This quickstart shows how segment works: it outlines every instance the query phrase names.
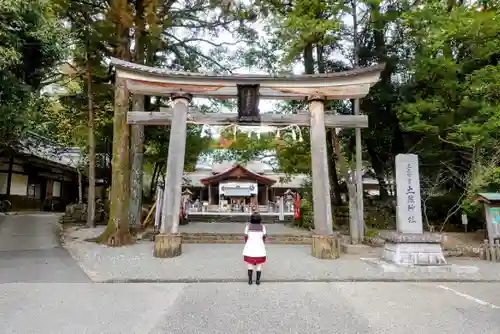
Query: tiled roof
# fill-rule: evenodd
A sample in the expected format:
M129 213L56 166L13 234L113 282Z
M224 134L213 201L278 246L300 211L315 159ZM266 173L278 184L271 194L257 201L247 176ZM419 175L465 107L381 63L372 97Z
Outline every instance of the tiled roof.
M34 134L29 134L26 138L22 139L20 147L17 151L22 154L33 156L51 162L67 167L73 168L77 168L81 163L83 152L78 148L69 148L61 146L41 136Z
M380 64L368 67L360 68L347 71L337 72L325 74L319 74L297 75L292 74L272 75L248 74L241 74L223 75L211 73L196 73L180 71L173 71L169 69L153 67L134 63L115 58L111 58L111 64L118 68L155 75L173 77L185 77L211 79L209 78L231 81L239 80L240 81L253 81L257 80L261 81L290 80L305 81L313 79L320 79L348 77L366 73L379 72L385 68L385 64Z

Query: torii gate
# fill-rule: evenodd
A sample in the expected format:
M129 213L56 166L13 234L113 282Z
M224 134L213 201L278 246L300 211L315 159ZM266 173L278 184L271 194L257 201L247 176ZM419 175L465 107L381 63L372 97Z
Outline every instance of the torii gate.
M329 100L359 99L366 96L373 85L378 81L384 64L342 72L328 74L271 76L246 74L228 75L214 75L173 71L141 65L113 58L110 63L116 68L115 98L126 96L130 93L138 95L170 96L174 104L174 108L164 108L159 112L146 112L139 110L134 106L135 111L127 112L127 122L137 128L146 125L162 125L171 124L170 136L160 234L155 237L154 257L175 257L181 254L182 239L179 233L179 215L186 142L186 129L189 122L201 124L222 125L237 123L248 125L283 125L294 124L311 127L311 151L314 221L315 235L313 235L312 254L318 258L338 258L340 252L339 237L333 230L325 127L344 128L368 128L368 118L364 115L324 115L324 101ZM258 103L259 99L290 100L308 100L310 114L277 115L273 114L259 114ZM238 114L202 114L198 110L187 107L193 97L209 97L221 99L238 99ZM132 196L141 193L134 182L131 191ZM115 101L117 108L126 108ZM135 169L133 174L140 174Z

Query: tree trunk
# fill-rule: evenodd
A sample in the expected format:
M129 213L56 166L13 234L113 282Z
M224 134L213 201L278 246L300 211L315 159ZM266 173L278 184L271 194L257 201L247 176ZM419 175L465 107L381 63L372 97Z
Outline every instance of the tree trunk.
M371 163L377 180L379 185L379 196L380 200L386 200L388 197L388 191L387 187L386 178L384 174L384 164L381 163L379 157L375 151L370 143L366 143L367 151L370 157Z
M304 66L306 74L314 74L314 60L313 53L314 49L312 43L308 43L305 47L303 52L304 58Z
M332 145L333 142L332 137L332 132L336 130L331 128L326 130L327 142L327 153L330 172L330 188L333 192L333 196L331 196L331 200L332 208L338 206L342 205L341 192L336 167L335 156L334 151ZM325 64L324 59L324 47L321 45L317 45L316 48L318 69L318 73L323 74L326 72Z
M81 172L79 168L77 168L78 178L78 203L81 204L83 203L83 187L82 176Z
M124 79L115 78L115 97L113 125L112 173L111 177L112 181L110 193L110 217L105 231L98 237L98 242L105 243L111 246L118 246L130 243L132 242L129 227L128 214L130 183L130 131L127 122L127 113L129 109L129 93ZM128 19L134 15L130 11L129 1L125 0L111 0L107 19L115 23L115 45L114 56L123 60L130 60L130 51L131 47L130 32L131 25Z
M87 227L91 228L95 226L96 195L96 145L94 131L94 119L93 102L92 79L92 69L90 55L88 48L87 49L87 57L86 61L87 73L87 82L88 116L88 158L89 164L88 169L89 183L88 194L87 217Z
M141 223L142 211L143 181L143 161L144 139L144 125L131 125L131 175L130 184L131 190L130 195L129 220L131 229L136 230ZM135 53L134 57L136 63L142 63L144 59L144 42L143 35L145 30L144 5L144 1L137 0L135 5L136 9L135 20L136 20L135 37ZM132 97L132 106L134 111L144 111L145 98L141 95L134 94Z
M349 202L349 213L350 227L351 243L356 244L360 242L359 238L358 227L358 221L356 197L356 190L353 178L349 175L349 171L347 167L348 163L345 159L341 149L338 137L335 133L332 133L333 138L332 139L333 141L332 146L333 146L339 162L339 170L347 185L348 190Z
M113 123L113 144L112 167L112 183L110 197L110 218L106 229L102 235L98 238L99 242L106 243L111 246L118 246L131 243L131 237L129 229L128 215L129 195L130 186L129 159L129 128L126 117L129 104L129 94L125 84L125 80L121 78L117 78L115 84L115 107Z
M156 188L157 182L157 175L159 171L159 164L157 161L154 165L154 167L152 177L150 183L150 194L149 194L152 199L153 196Z
M327 147L329 152L328 156L330 171L331 182L333 194L332 203L333 206L342 206L342 201L341 193L342 191L339 182L338 174L336 166L335 153L333 145L334 139L333 133L336 129L327 129Z

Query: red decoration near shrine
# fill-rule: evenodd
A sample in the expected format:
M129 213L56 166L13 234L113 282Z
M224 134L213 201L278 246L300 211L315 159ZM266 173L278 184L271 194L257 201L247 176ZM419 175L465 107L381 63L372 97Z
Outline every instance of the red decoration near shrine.
M299 220L300 218L300 210L301 198L299 194L300 193L296 193L294 201L294 216L296 220Z

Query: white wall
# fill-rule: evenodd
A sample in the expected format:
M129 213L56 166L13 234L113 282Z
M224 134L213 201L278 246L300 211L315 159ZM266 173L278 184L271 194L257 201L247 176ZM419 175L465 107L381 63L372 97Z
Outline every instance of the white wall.
M53 183L52 196L55 197L60 197L61 195L61 182L57 181L54 181Z
M28 176L26 175L12 173L11 188L10 194L15 195L26 196L27 194ZM0 173L0 194L7 194L7 189L8 173Z
M7 187L8 177L8 173L0 173L0 195L4 195L7 194Z
M27 196L28 177L27 175L17 174L12 173L11 189L10 194L13 195Z

